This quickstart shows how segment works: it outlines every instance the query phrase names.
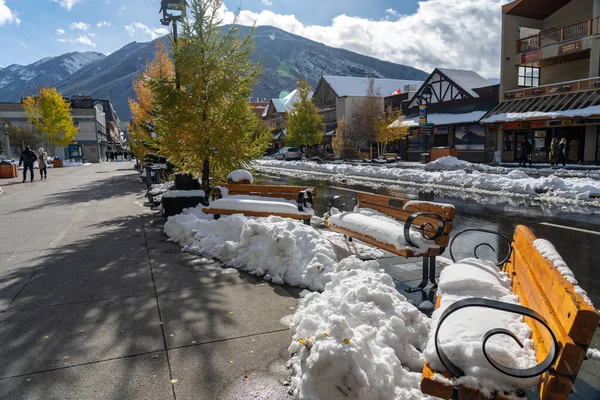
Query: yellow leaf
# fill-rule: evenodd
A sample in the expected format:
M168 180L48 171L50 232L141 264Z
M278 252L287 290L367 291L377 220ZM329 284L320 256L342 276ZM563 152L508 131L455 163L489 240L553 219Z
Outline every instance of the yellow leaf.
M228 315L234 315L234 312L232 311L228 313L230 314Z
M323 338L324 337L328 337L329 335L326 333L322 333Z
M194 340L190 342L193 344L196 344L196 341Z
M32 379L31 378L27 378L26 380L27 382L31 382Z
M66 360L70 358L71 357L67 355L62 358L65 360Z
M156 358L159 358L159 355L157 354L155 354L150 357L154 359Z
M177 382L179 380L175 379L173 379L169 382L173 384Z
M49 338L49 336L45 336L42 338L47 339Z
M348 345L350 344L350 340L348 338L344 338L343 341L344 344Z
M265 388L265 386L261 386L263 385L259 386L255 389L257 390L261 390Z
M305 344L306 343L305 339L301 338L297 340L299 341L298 342L302 344Z
M86 331L84 330L80 330L79 333L83 333Z
M97 335L100 337L103 336L103 333L101 333Z
M172 337L175 335L173 334L168 335L171 337Z

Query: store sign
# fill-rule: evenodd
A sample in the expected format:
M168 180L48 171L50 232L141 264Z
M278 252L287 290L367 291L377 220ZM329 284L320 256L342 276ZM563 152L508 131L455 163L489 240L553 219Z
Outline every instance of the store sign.
M519 129L521 128L521 124L518 122L514 122L512 123L505 123L502 125L502 129L504 130Z
M528 53L522 55L522 63L528 63L536 61L541 59L543 54L541 50L540 50Z
M435 134L434 133L434 124L430 123L424 123L423 125L422 123L419 129L421 135L427 136Z
M419 105L419 121L421 125L427 123L427 105Z
M576 41L578 42L575 42L563 45L558 47L558 53L559 55L572 53L580 51L582 48L582 42L580 41Z
M547 126L547 122L545 121L533 121L535 122L531 122L531 128L545 128Z
M573 125L573 121L569 119L563 119L565 120L561 120L561 126L569 126Z

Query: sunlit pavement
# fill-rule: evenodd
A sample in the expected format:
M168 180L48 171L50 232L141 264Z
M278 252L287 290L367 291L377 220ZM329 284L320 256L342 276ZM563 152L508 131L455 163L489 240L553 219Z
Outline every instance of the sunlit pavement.
M50 170L47 180L21 184L19 178L0 181L5 193L0 196L0 393L1 399L244 399L248 398L269 399L289 398L285 382L289 377L286 364L291 336L283 318L295 311L297 291L267 284L246 274L219 268L219 263L180 252L179 246L168 242L162 232L163 218L155 216L143 205L145 192L131 163L116 162Z

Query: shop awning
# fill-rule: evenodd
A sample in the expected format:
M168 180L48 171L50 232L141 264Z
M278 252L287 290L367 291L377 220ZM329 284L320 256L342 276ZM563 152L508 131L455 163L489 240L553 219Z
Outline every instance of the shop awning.
M454 114L448 113L428 114L427 119L428 123L432 123L438 126L466 123L470 124L478 122L486 115L487 111L471 111L473 112ZM402 123L403 126L414 127L419 127L419 116L410 118L406 118ZM389 126L392 127L398 127L399 123L400 122L396 121Z
M533 97L507 101L501 103L486 115L482 122L486 124L492 124L508 122L578 118L587 118L600 116L600 90L590 90L578 92L538 97Z

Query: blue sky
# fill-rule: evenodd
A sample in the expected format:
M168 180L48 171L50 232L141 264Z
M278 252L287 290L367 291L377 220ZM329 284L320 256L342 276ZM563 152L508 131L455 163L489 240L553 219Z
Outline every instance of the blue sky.
M436 66L469 68L489 76L495 76L499 62L495 54L499 48L500 6L508 0L328 0L243 0L241 22L247 25L257 20L259 25L273 25L293 33L336 47L340 47L382 59L430 70ZM97 51L105 54L113 52L132 41L148 41L167 32L159 23L159 0L0 0L0 66L5 67L13 63L28 64L44 57L55 56L73 51ZM226 19L231 17L231 12L240 4L240 0L225 0Z

